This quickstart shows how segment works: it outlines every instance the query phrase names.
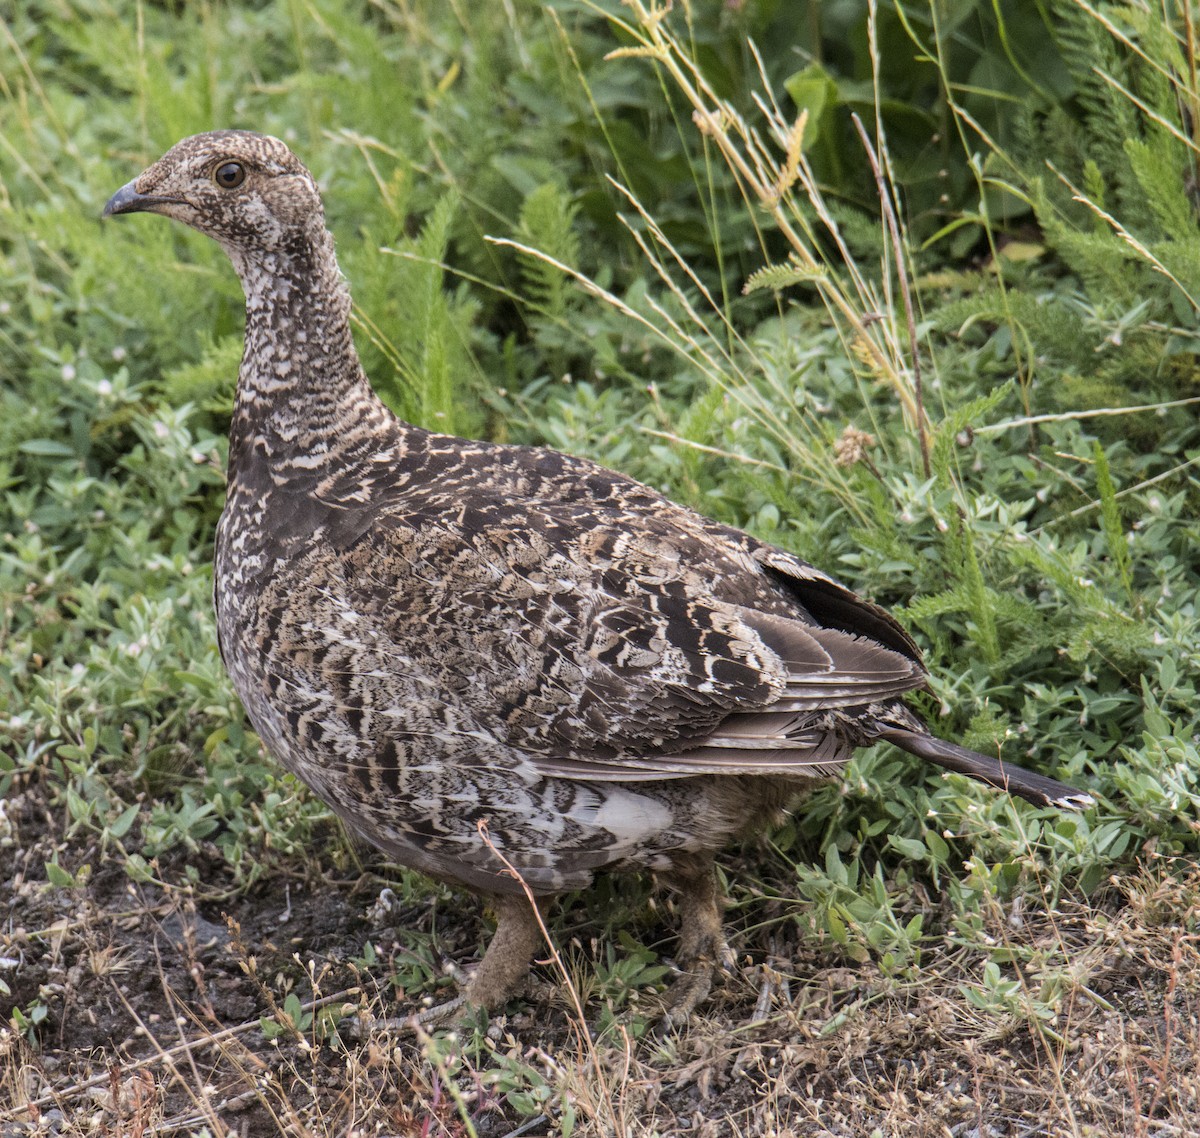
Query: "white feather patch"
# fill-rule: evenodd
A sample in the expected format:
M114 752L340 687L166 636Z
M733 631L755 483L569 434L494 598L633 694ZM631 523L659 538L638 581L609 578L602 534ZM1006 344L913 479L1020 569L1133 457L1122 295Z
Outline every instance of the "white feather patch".
M608 788L602 792L600 805L588 822L604 829L612 834L617 843L635 845L670 828L672 821L671 812L666 805L648 796L617 788Z

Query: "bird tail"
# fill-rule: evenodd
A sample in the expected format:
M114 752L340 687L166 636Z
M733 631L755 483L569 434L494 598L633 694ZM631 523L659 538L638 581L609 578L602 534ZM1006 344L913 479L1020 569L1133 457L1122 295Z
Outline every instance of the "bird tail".
M898 726L881 725L874 737L892 743L908 752L951 771L963 774L978 781L1019 796L1034 804L1070 810L1083 810L1095 803L1089 794L1034 772L967 749L927 733Z

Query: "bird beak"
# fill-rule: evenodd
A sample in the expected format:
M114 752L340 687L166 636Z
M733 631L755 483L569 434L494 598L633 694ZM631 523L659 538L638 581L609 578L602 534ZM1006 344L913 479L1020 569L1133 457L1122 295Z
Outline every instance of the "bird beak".
M118 190L107 202L102 213L103 217L142 211L157 212L157 207L168 204L183 204L181 199L139 193L135 187L135 182L130 182Z

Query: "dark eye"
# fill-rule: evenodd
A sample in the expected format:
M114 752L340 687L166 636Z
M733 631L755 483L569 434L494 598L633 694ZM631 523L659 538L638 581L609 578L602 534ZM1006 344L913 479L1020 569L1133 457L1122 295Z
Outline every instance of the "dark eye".
M245 168L238 162L228 162L219 166L214 173L214 179L219 186L226 189L232 189L241 185L245 178L246 173Z

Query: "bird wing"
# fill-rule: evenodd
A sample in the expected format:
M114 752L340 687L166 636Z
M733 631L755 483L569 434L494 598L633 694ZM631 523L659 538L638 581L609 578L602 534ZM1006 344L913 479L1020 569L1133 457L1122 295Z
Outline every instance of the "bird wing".
M741 538L750 554L762 568L766 576L791 602L795 609L813 623L869 638L919 663L922 659L920 650L909 634L888 611L859 596L836 580L793 554L723 526L732 539Z
M649 686L633 669L623 668L614 678L638 703L633 715L622 714L597 741L619 749L616 756L605 755L602 746L571 747L534 758L541 772L575 779L632 781L710 774L781 774L806 768L814 775L833 774L848 762L854 746L844 734L832 729L832 711L890 701L924 683L925 673L918 663L868 639L771 614L713 602L714 611L731 609L755 645L755 657L765 663L751 684L726 684L719 692L710 689L707 677L720 672L725 664L709 655ZM694 701L707 713L702 728L660 743L660 726L673 707ZM784 681L762 698L763 679L781 674ZM574 732L573 742L583 742L585 732ZM739 656L736 646L724 656Z
M525 502L522 522L466 503L456 511L406 512L368 530L355 543L352 608L366 612L371 606L365 592L388 595L376 618L405 659L414 636L438 643L442 675L429 680L452 690L480 727L525 753L541 774L577 779L631 781L715 773L779 773L802 766L830 772L847 762L851 746L830 729L830 711L886 701L922 685L926 674L918 660L852 631L819 626L798 600L793 607L771 579L761 559L688 523L690 511L661 524L589 503L586 508ZM839 595L854 596L818 574Z

